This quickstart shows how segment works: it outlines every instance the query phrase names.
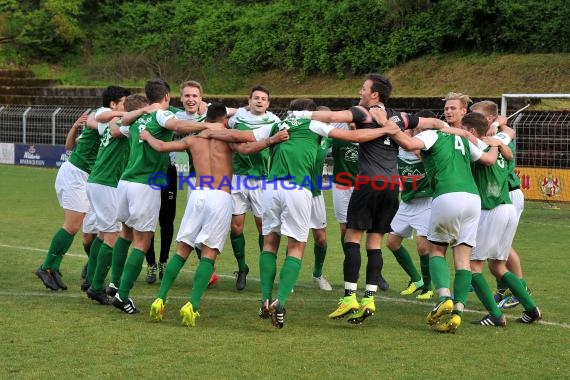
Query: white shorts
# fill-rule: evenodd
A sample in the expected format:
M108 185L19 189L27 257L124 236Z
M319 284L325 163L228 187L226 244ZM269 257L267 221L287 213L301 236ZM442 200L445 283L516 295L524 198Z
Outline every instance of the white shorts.
M161 193L160 189L152 189L149 185L121 180L118 185L118 205L117 220L124 223L129 227L141 232L154 232L158 221L161 202Z
M517 189L509 192L509 196L513 205L515 208L515 212L517 216L517 224L524 210L524 194L521 189Z
M327 223L326 222L326 208L323 194L316 196L312 197L311 208L311 213L309 225L311 229L321 229L326 228Z
M402 201L400 202L398 210L391 223L392 233L401 237L411 239L413 236L413 231L415 230L417 236L427 236L430 221L432 198L430 197L423 197L414 199L407 203Z
M338 187L342 185L333 184L332 189L332 194L333 206L336 220L340 223L347 223L347 211L349 202L354 189L353 187L346 189Z
M455 192L441 195L433 199L427 239L433 242L447 243L453 247L460 244L466 244L472 247L476 246L477 229L481 212L481 201L479 196L470 193L462 192Z
M179 242L183 242L193 247L201 248L204 245L212 249L216 249L221 253L230 230L232 213L232 198L230 194L224 191L207 189L195 189L192 193L188 201L176 240Z
M247 176L233 175L232 180L232 192L231 190L233 201L233 215L241 215L250 211L257 217L261 217L263 212L262 209L262 181Z
M309 226L311 214L312 193L308 190L286 181L279 180L277 185L273 186L274 182L268 183L263 193L263 200L262 233L264 236L273 232L293 238L300 242L306 242L308 237L310 227Z
M58 171L55 182L55 188L59 204L64 209L78 212L87 213L90 209L90 204L86 190L86 185L89 174L67 161L65 161Z
M192 191L196 188L196 178L195 176L188 178L188 182L192 185L187 185L187 203L189 199Z
M484 260L489 259L505 261L508 259L509 252L516 230L516 212L513 204L504 204L496 207L490 210L482 210L477 233L477 245L472 251L471 260Z
M91 208L85 215L83 221L82 228L82 232L88 234L96 234L100 231L97 228L97 218L95 212Z
M96 227L99 232L117 232L121 231L121 223L117 221L118 192L117 188L109 186L93 183L87 183L87 193L96 217Z

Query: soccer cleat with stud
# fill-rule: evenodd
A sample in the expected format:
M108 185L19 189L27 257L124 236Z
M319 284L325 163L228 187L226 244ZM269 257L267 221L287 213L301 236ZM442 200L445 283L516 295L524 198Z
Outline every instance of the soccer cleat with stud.
M421 300L429 300L433 297L434 293L434 291L430 289L431 290L428 290L424 289L420 294L416 296L416 299Z
M247 276L249 272L249 268L246 264L245 270L243 271L237 271L233 273L236 275L236 289L239 291L245 289Z
M435 331L443 333L453 333L457 330L461 323L461 316L458 314L451 314L448 318L439 320L437 324L433 327Z
M187 302L180 310L180 314L182 317L182 324L186 326L193 327L195 326L197 317L201 316L200 315L199 313L194 311L191 303Z
M104 291L95 291L93 288L89 287L86 292L88 298L97 301L99 304L104 305L109 305L110 303L109 299Z
M471 322L473 324L484 326L503 327L505 327L507 323L506 317L502 314L501 317L497 318L489 314L480 320Z
M212 274L207 287L210 288L214 287L218 282L219 279L215 271Z
M151 320L155 322L159 322L162 321L165 309L163 299L159 298L157 298L151 305L150 312L150 316Z
M498 308L502 309L506 309L513 308L519 305L520 303L519 299L513 295L511 295L504 298L497 304Z
M138 311L135 306L134 303L130 297L126 301L122 301L118 294L116 294L112 300L112 305L115 307L128 314L133 314L138 313Z
M332 287L328 281L324 276L325 275L322 275L318 277L314 277L313 275L313 282L314 282L320 287L318 288L324 291L332 291Z
M534 309L527 311L528 310L523 311L521 317L517 319L517 322L522 323L529 324L542 319L542 314L539 308L535 307Z
M498 304L499 303L507 296L507 293L508 289L497 289L494 295L495 302Z
M158 269L158 268L157 264L155 264L151 266L147 266L147 272L145 280L147 284L154 284L156 281L157 277L156 273Z
M67 290L68 288L66 284L63 281L62 277L63 277L60 271L53 271L52 274L55 284L62 290Z
M450 299L445 299L437 304L430 313L427 314L426 320L429 325L434 325L439 322L442 317L447 314L451 313L453 309L453 301Z
M110 297L114 297L117 294L118 290L117 286L113 283L111 282L106 288L105 290L106 294Z
M417 291L422 289L423 285L424 285L423 280L420 279L420 280L416 282L410 281L407 288L400 292L400 295L410 295L416 292Z
M272 325L277 328L281 329L284 325L284 321L285 309L280 303L277 299L273 301L269 307L269 309Z
M89 288L91 284L86 280L84 280L80 286L81 291L86 292Z
M339 299L338 305L337 309L327 316L332 319L336 319L341 318L351 313L355 312L359 310L360 306L356 298L356 294L354 293Z
M50 269L44 269L43 270L41 266L35 271L35 274L42 282L46 288L53 290L58 290L59 286L55 283L55 281L53 277L53 271Z
M258 314L259 318L263 319L267 319L270 318L270 313L269 304L270 304L268 299L264 300L266 301L263 301L258 312Z
M389 285L387 281L384 278L380 272L379 279L379 285L378 283L379 288L383 291L385 291L389 290Z
M348 322L354 324L360 324L367 318L374 315L376 310L374 297L363 297L361 301L359 310L351 314L348 319Z

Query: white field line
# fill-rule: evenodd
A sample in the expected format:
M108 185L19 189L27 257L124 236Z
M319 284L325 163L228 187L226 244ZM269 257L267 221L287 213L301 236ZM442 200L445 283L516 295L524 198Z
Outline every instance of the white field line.
M60 292L49 291L43 292L19 292L21 293L0 291L0 297L54 297L77 298L83 298L86 296L82 293ZM239 294L230 297L213 295L212 292L208 292L208 299L223 301L252 301L259 302L259 297L249 297ZM375 298L391 302L412 304L417 305L425 305L431 307L429 303L412 299L397 298L379 295ZM47 254L47 250L30 247L25 247L1 244L0 247L7 248L18 249L24 251L42 252ZM328 301L335 302L338 298L336 296L328 299L322 296L314 298L303 298L303 302L311 302L320 303ZM570 324L541 320L539 324L570 329ZM465 312L482 315L486 315L487 311L465 309ZM66 256L81 258L86 258L86 255L82 254L67 253ZM154 296L136 295L137 299L146 299L150 300L155 298ZM169 296L169 299L174 299L185 300L188 296ZM218 273L218 277L233 279L235 275L227 275ZM313 288L313 286L305 284L297 284L296 287L301 288ZM259 282L259 278L248 276L248 281L252 281ZM182 269L183 272L193 273L193 270ZM321 296L324 293L320 292Z

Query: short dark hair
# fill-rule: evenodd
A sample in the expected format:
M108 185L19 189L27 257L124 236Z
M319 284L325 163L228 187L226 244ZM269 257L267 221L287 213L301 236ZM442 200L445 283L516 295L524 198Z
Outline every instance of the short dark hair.
M486 133L489 127L487 120L485 116L479 113L475 112L469 112L463 116L461 121L463 126L468 128L472 128L476 130L477 134L480 136L484 136Z
M118 86L108 86L104 91L102 95L102 99L103 107L110 107L110 102L118 102L121 98L129 96L132 93L128 89Z
M270 93L268 88L264 86L260 85L253 87L250 91L249 95L249 99L251 99L252 96L255 91L259 91L263 92L267 94L268 98L270 97Z
M298 98L291 101L289 106L289 110L294 111L304 111L302 110L315 111L317 108L317 106L313 99L307 98Z
M125 100L124 105L125 111L129 112L130 111L136 110L144 107L149 104L148 100L145 96L138 94L133 94L128 96Z
M145 87L145 93L150 103L155 103L161 101L164 97L170 93L170 86L165 80L158 78L154 79L147 81Z
M372 82L371 90L374 92L378 92L380 96L380 100L384 103L388 101L391 95L393 87L388 77L384 75L376 73L370 73L365 76L365 80L371 80Z
M206 115L206 121L209 122L219 122L226 118L227 114L226 107L223 103L218 102L214 102L207 106L208 107Z

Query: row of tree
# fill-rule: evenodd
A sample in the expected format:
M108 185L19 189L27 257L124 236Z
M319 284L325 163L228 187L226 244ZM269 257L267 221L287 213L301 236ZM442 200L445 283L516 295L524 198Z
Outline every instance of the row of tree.
M263 1L229 0L204 1L188 0L158 1L76 0L2 0L0 4L0 49L26 61L33 59L56 62L88 54L141 54L150 62L170 61L178 65L204 66L213 63L230 65L244 72L272 69L312 73L359 73L382 70L422 54L456 51L511 52L568 52L570 48L570 7L567 0L535 0L517 1L495 0L340 0L336 1L314 0L285 0Z

